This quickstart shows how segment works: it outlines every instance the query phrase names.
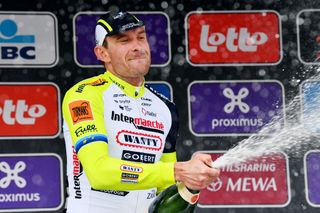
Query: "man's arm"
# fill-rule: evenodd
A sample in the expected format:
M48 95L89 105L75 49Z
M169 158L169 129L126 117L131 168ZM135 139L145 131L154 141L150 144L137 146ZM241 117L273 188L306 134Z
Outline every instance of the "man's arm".
M108 155L108 147L106 143L102 142L95 142L83 147L77 154L91 185L94 189L103 190L109 189L116 190L135 190L152 188L156 187L161 188L164 186L172 185L174 182L174 162L164 162L160 161L154 164L148 164L131 162L113 158ZM124 166L127 168L135 169L139 172L129 172L138 175L137 183L122 183L121 180L122 173L127 173L122 170Z

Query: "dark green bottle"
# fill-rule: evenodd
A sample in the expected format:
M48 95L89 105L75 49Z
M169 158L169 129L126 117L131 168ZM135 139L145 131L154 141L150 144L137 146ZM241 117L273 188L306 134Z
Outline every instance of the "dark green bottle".
M191 190L187 189L182 183L178 183L169 187L160 193L157 197L151 204L149 208L148 213L193 213L195 206L199 196L199 191Z

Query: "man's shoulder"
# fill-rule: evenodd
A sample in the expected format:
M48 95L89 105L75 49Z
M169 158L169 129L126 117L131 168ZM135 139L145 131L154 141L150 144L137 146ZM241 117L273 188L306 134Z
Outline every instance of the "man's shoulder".
M100 75L85 79L77 83L73 86L66 92L64 97L63 100L63 105L64 105L71 102L79 100L93 100L101 95L103 91L107 89L110 84L107 80L103 75Z
M175 103L167 98L167 97L155 90L150 86L149 85L145 85L145 89L146 88L159 99L165 104L170 111L172 113L176 115L178 115L178 113L177 108Z
M172 105L175 106L175 103L174 102L170 100L165 96L159 92L155 90L150 86L146 84L144 85L145 87L146 88L157 97L168 105Z
M90 78L85 79L77 83L68 90L67 93L73 93L84 94L88 93L95 92L99 89L105 88L111 82L108 82L106 78L102 75L98 75Z

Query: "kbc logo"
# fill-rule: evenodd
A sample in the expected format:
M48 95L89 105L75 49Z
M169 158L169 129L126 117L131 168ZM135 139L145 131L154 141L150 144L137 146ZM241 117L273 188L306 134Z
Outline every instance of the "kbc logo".
M0 14L0 67L52 67L56 65L58 61L58 45L57 22L55 15L49 12L18 12L2 11Z

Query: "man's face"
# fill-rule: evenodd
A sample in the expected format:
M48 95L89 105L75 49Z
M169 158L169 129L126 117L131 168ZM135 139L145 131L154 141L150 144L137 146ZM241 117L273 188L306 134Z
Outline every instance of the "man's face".
M150 50L145 31L145 27L139 27L132 30L127 31L121 34L116 35L108 37L106 37L108 45L106 49L109 55L111 60L109 63L110 67L107 68L109 69L117 75L124 78L132 78L141 77L148 73L151 61L150 56Z

